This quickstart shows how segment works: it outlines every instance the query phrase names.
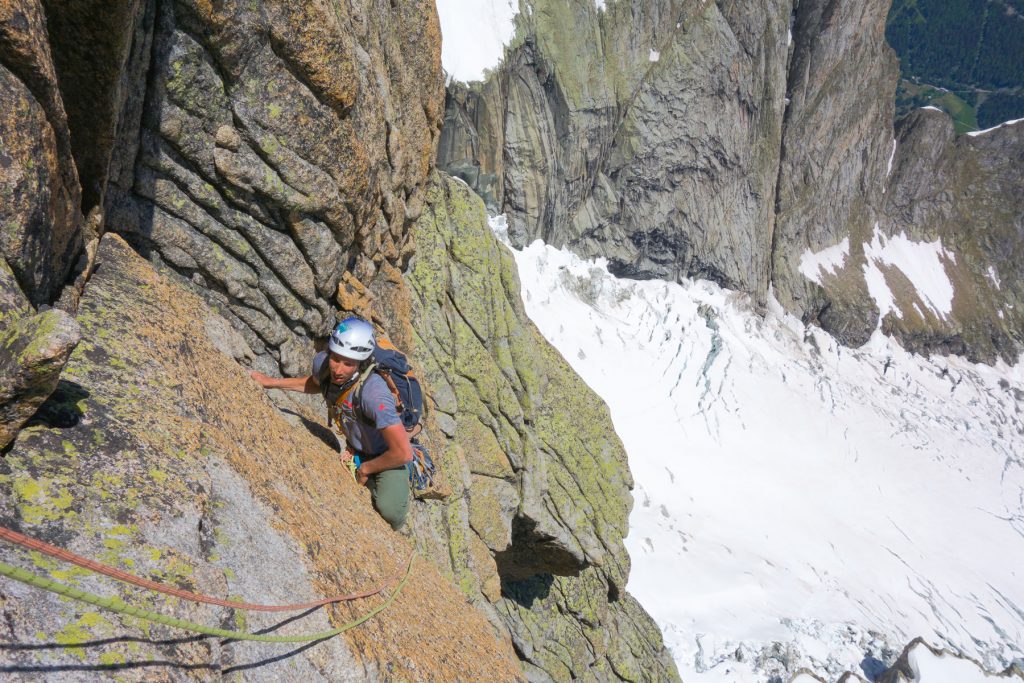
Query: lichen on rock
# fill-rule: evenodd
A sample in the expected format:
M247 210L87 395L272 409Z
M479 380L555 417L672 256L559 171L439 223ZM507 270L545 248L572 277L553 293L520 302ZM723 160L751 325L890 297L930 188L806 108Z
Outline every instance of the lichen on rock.
M415 347L431 392L431 436L448 476L464 482L446 501L426 501L414 511L413 528L418 545L439 563L447 561L467 596L508 632L531 680L595 679L600 680L669 680L678 676L655 625L624 590L630 561L622 543L631 506L631 479L622 445L612 430L607 409L525 317L513 258L489 231L483 201L462 182L437 173L428 189L426 210L414 228L417 250L407 277L413 295ZM438 517L447 518L447 538L436 536ZM482 544L493 560L476 551Z

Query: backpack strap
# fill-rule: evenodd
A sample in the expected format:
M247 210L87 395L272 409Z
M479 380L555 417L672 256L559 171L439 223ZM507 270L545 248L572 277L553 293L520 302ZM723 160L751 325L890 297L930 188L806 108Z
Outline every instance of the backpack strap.
M404 405L397 387L389 371L379 366L375 363L371 363L364 371L356 383L342 392L336 400L328 418L332 418L344 434L344 428L337 416L340 411L341 403L350 396L357 416L366 424L370 424L360 407L361 403L361 391L366 380L374 373L384 380L395 400L397 413L401 415L404 409ZM410 439L415 438L422 430L422 424L417 424L409 434ZM411 371L406 375L413 376Z
M396 410L400 415L404 409L404 405L401 398L399 391L389 371L382 369L377 369L377 374L384 380L395 399L396 405Z
M340 431L348 437L345 432L343 424L339 417L342 403L350 396L354 397L353 404L355 405L359 398L361 389L366 380L376 368L376 363L371 363L361 374L359 378L349 386L345 387L335 400L333 405L329 411L329 422L333 421ZM361 411L356 407L356 412L361 415Z
M396 405L396 412L401 416L404 411L404 405L399 391L391 375L390 371L383 368L375 368L376 373L384 380L395 399ZM415 439L423 429L422 424L418 423L408 433L410 439ZM415 378L411 370L405 376Z

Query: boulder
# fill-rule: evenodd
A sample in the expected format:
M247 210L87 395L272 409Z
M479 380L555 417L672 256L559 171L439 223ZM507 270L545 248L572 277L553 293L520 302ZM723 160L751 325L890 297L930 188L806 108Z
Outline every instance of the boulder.
M74 318L59 309L51 309L34 315L28 315L12 320L8 318L0 334L0 346L3 350L0 360L0 449L4 448L14 439L22 425L29 419L57 387L61 371L80 338L80 329Z

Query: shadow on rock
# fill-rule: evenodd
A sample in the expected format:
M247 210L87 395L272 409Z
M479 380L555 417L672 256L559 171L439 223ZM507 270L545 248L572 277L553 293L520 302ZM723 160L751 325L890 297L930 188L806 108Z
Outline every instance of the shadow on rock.
M341 444L332 430L325 426L316 422L309 420L297 412L286 408L281 408L280 411L286 413L299 419L310 434L319 439L333 450L341 452Z
M322 638L298 646L286 652L247 663L191 662L177 662L169 660L153 660L90 664L86 663L50 664L27 663L22 665L12 664L0 666L0 673L56 673L78 671L91 671L98 672L167 667L184 671L215 670L225 674L255 669L286 660L330 639ZM178 638L152 639L130 636L124 636L78 642L51 642L26 644L5 642L0 644L0 652L85 649L127 643L140 643L168 647L197 643L216 637L205 635L196 635ZM282 627L312 614L323 607L315 607L266 627L253 632L259 635L272 633ZM246 641L234 639L223 639L219 642L222 647ZM266 646L273 647L274 643L265 643Z
M91 395L84 387L72 381L61 379L54 391L27 422L25 426L41 425L52 428L65 429L76 426L81 420L85 413L85 400Z
M519 581L507 580L502 582L502 596L513 601L527 609L531 608L536 600L544 600L549 596L554 580L553 574L541 574Z

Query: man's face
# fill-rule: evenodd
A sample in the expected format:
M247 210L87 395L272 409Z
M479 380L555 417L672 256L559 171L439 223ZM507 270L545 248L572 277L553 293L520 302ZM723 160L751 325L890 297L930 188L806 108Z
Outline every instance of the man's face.
M333 384L342 384L351 379L358 369L360 365L360 361L348 358L332 352L329 357L329 367Z

